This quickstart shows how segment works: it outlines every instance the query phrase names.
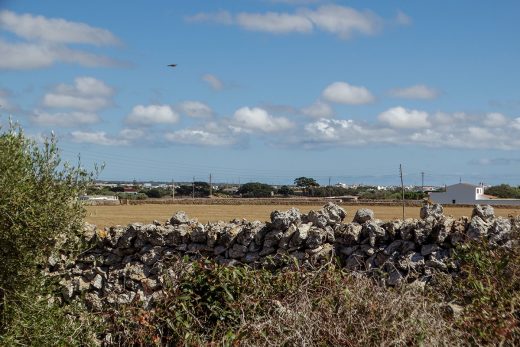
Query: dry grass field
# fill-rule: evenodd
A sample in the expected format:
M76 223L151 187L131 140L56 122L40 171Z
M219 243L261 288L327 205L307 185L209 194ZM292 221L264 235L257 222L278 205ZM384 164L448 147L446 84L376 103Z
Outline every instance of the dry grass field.
M237 218L244 218L250 220L268 221L272 210L288 210L291 206L285 205L219 205L167 204L144 204L142 205L98 206L87 206L87 214L86 221L96 225L100 228L119 224L124 225L134 222L150 223L154 220L165 221L178 211L184 211L192 218L196 218L203 223L220 220L227 221ZM348 205L343 207L347 212L347 221L351 220L357 209L365 207L373 210L377 219L388 220L402 218L402 207L398 206L364 205ZM472 207L445 207L445 214L456 217L471 216ZM495 213L501 216L520 215L520 208L495 208ZM419 207L406 207L405 214L406 218L419 218ZM312 209L319 209L323 205L294 205L305 213Z

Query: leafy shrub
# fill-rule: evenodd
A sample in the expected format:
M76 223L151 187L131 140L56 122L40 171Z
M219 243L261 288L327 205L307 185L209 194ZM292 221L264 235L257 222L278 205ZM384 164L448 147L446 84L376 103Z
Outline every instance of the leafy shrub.
M239 188L238 193L242 195L242 197L270 197L273 191L273 187L267 184L256 182L250 182L245 184L244 184Z
M0 133L0 336L0 343L9 337L1 335L5 332L31 329L18 326L28 319L36 321L48 314L41 304L37 313L29 311L42 301L41 296L46 287L46 282L40 274L40 266L52 252L58 233L67 236L72 240L83 224L84 209L77 197L86 190L92 181L93 176L80 167L74 167L61 161L55 137L47 138L41 146L26 136L18 125L10 123L9 128ZM69 241L62 247L74 250L78 245ZM15 342L17 336L10 336ZM39 313L39 317L30 317Z

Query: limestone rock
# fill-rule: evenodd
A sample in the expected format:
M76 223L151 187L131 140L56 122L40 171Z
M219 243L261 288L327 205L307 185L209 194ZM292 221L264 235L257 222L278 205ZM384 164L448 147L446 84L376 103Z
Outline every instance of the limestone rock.
M312 223L307 223L305 224L301 224L297 229L290 241L290 247L299 247L303 244L304 244L307 238L312 225Z
M279 211L273 211L270 216L272 228L274 229L283 230L287 229L292 224L299 225L301 221L301 215L300 211L296 208L292 208L285 212Z
M170 219L170 223L171 225L175 225L186 224L190 222L190 220L188 216L185 212L181 211L177 211Z
M351 223L347 224L341 224L337 225L334 231L335 242L342 245L350 245L359 243L361 233L363 228L360 224L356 223Z
M306 241L306 246L311 249L317 248L318 247L323 244L327 237L327 234L325 230L321 228L315 227L311 227L308 233L308 235Z
M482 220L486 222L490 222L494 217L494 210L492 206L488 205L476 205L473 210L472 214L472 218L476 216L480 217Z
M370 221L375 218L374 217L374 212L370 209L364 208L362 208L357 210L353 220L353 222L360 224L364 224L365 222Z
M432 204L426 203L420 210L420 218L423 219L430 218L428 217L433 218L437 220L441 219L443 216L443 211L444 213L443 207L439 204Z
M472 239L477 239L482 237L487 236L488 230L490 228L490 224L487 222L477 214L472 218L467 231L467 236Z

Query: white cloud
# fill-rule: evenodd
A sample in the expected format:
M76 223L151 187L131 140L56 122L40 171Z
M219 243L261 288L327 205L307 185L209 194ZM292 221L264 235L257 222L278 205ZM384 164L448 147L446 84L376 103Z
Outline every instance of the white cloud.
M85 97L51 93L49 93L44 96L43 103L44 106L54 108L69 108L82 110L89 111L95 111L107 107L110 101L105 98L101 97Z
M463 112L448 113L444 112L438 112L434 114L433 118L433 122L436 124L443 126L450 126L457 123L463 123L473 118L471 116Z
M382 143L395 141L395 131L391 129L369 127L359 124L352 120L324 119L320 119L316 121L308 124L304 128L305 132L302 141L306 146L317 146L329 144L360 145L372 143Z
M6 10L0 11L0 27L15 34L20 37L31 40L36 40L59 43L75 43L99 45L114 45L120 42L110 31L104 29L92 27L83 23L67 21L59 18L48 18L41 16L34 16L30 14L19 14Z
M304 115L315 118L328 118L333 116L334 112L332 108L329 104L324 102L320 100L318 100L309 106L301 109L301 111Z
M130 141L131 142L136 140L145 137L146 133L141 129L137 129L123 128L119 133L119 137L124 140Z
M485 128L471 126L467 129L468 135L472 137L476 142L491 140L495 138L495 135L489 130Z
M181 112L191 117L198 118L210 118L213 114L213 110L207 105L199 101L184 101L177 107Z
M74 126L94 124L100 121L100 119L98 115L94 113L82 112L73 112L51 113L36 111L34 115L31 117L31 121L36 124L40 125L49 126L70 127Z
M448 113L437 113L431 123L426 111L408 110L401 107L397 107L382 113L379 117L380 123L362 123L352 120L328 119L323 118L304 125L304 133L296 132L296 138L287 139L287 143L311 147L318 147L330 145L342 145L347 146L392 144L401 145L418 145L428 147L443 148L516 150L520 149L520 138L517 133L520 128L520 117L512 121L506 121L510 118L504 116L506 122L500 117L498 122L501 126L486 127L478 124L487 119L462 112ZM445 119L445 123L438 120L438 116Z
M168 141L188 145L216 146L227 146L231 145L235 143L235 139L232 137L220 134L198 129L185 129L166 134L165 137Z
M170 106L166 105L150 105L146 106L138 105L133 108L131 113L126 117L126 122L130 124L146 125L159 124L172 124L177 123L180 117L176 112L172 110Z
M284 131L293 127L295 125L285 117L274 117L263 109L259 108L242 107L234 113L233 119L239 127L253 131L255 130L268 133Z
M438 91L433 88L429 87L425 85L415 85L410 87L402 88L397 88L390 91L389 94L394 97L410 99L433 99L437 98L439 94Z
M517 130L520 130L520 117L516 118L511 122L511 127L512 127Z
M44 106L54 108L65 108L93 112L107 107L112 104L111 98L114 92L112 88L105 84L104 82L91 77L79 77L74 80L74 85L61 84L57 86L50 92L45 95L42 102Z
M366 104L373 102L375 98L374 97L367 88L363 87L355 86L349 84L345 82L335 82L326 87L322 94L323 98L328 101L338 103L355 105Z
M334 5L324 5L315 10L304 10L300 12L306 16L320 29L335 34L343 39L351 38L355 33L359 33L367 35L372 35L379 31L382 26L382 19L376 15L369 11L361 12L349 7Z
M233 24L233 18L231 14L227 11L221 11L213 13L199 13L192 16L185 17L188 22L206 22L220 24L229 25Z
M395 107L385 111L378 116L378 119L382 122L386 123L393 128L400 128L407 129L422 128L429 127L430 123L428 119L428 115L425 111L412 110L406 109L402 107Z
M264 14L248 13L240 13L236 16L236 20L239 25L247 30L268 32L277 34L284 33L298 32L299 33L307 33L313 31L313 24L309 19L303 16L284 13L279 13L269 12Z
M96 79L92 77L79 77L74 79L74 86L67 85L65 84L61 84L56 87L56 91L60 93L71 95L90 96L105 96L107 97L112 95L114 91L110 86L106 85L103 81Z
M224 88L224 84L223 83L219 78L214 75L210 74L204 74L206 75L202 76L202 80L206 82L211 88L217 91L219 91L223 89Z
M494 112L496 113L487 113L483 121L483 124L488 127L499 127L503 126L508 123L508 118L503 115L503 114Z
M124 139L120 139L109 135L103 131L94 132L78 131L71 132L71 137L74 142L83 143L88 143L107 146L128 145L129 141Z
M121 62L96 54L86 52L82 50L68 48L68 44L101 45L114 45L120 42L109 30L92 27L84 23L72 22L61 19L51 19L41 16L34 16L30 14L19 15L11 11L0 11L0 28L11 32L26 41L21 42L8 42L0 39L0 69L32 69L48 67L59 62L71 63L91 67L120 65Z
M299 33L309 33L319 30L333 34L342 39L348 39L357 34L366 35L373 35L379 32L383 26L385 21L377 15L369 11L359 11L350 7L335 5L324 5L314 9L302 8L293 13L276 12L258 13L241 13L234 15L224 11L213 13L201 13L185 18L190 22L206 22L230 25L237 25L247 30L265 32L276 34ZM410 23L411 19L403 13L399 12L396 19L397 24L406 25ZM309 3L313 0L281 0L287 3Z

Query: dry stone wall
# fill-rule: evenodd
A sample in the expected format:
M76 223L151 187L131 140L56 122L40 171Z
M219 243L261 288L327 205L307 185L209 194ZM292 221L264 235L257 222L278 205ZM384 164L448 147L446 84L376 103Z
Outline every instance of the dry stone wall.
M421 208L420 219L385 221L378 220L370 209L359 209L350 223L343 223L347 216L346 211L333 203L329 203L319 210L303 214L296 208L271 213L270 222L239 220L202 224L179 211L164 223L155 220L152 224L133 224L97 230L93 225L86 224L83 237L90 247L87 251L74 258L58 253L50 257L47 271L50 276L58 276L61 281L63 298L68 301L81 297L91 309L96 310L105 305L140 302L147 307L161 297L166 284L174 278L174 272L169 266L171 258L184 256L189 259L210 258L221 264L232 265L246 264L253 267L283 267L296 261L303 266L317 266L336 259L346 269L367 274L378 274L380 280L391 286L413 282L424 286L435 271L456 272L459 264L452 258L454 246L469 239L481 239L497 247L518 247L515 235L520 231L520 218L495 217L492 206L475 206L472 217L456 219L444 215L442 206L427 204Z

